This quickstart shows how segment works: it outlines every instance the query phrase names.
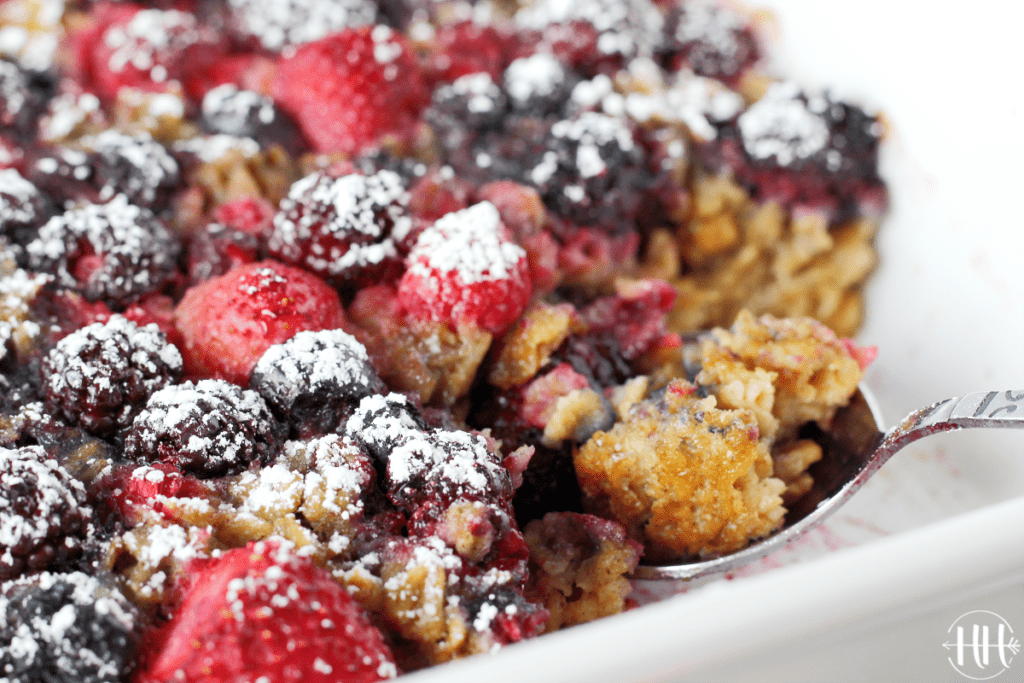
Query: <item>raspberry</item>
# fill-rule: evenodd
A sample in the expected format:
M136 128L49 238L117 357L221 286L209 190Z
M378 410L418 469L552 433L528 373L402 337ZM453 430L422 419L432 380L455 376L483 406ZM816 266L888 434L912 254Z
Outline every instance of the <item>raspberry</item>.
M257 542L225 553L215 560L195 563L182 603L157 641L152 643L148 663L136 676L137 683L162 683L180 678L195 683L220 683L226 681L262 680L266 683L289 683L306 678L344 683L368 683L396 676L398 672L393 657L382 636L343 587L329 573L272 542Z
M37 228L49 219L52 209L49 200L34 184L23 178L16 169L0 169L0 238L6 237L14 244L25 245L36 236Z
M667 63L667 68L675 72L687 67L698 75L722 80L730 84L736 84L744 72L760 58L760 50L753 32L734 11L708 0L689 0L671 10L666 19L666 38L662 50Z
M429 59L428 66L434 77L442 81L449 82L470 74L487 73L493 80L497 80L507 64L506 55L511 52L513 38L500 32L493 26L480 24L470 20L440 26L434 38L432 52Z
M386 388L372 368L364 346L342 330L327 330L315 332L301 332L284 343L271 346L255 366L250 379L250 387L260 393L275 412L291 425L295 438L306 439L331 432L342 423L364 397L383 392Z
M92 24L70 36L80 80L93 84L100 96L108 100L114 100L121 87L130 87L149 92L164 92L172 82L183 82L187 71L201 71L225 51L213 29L202 24L193 14L175 9L151 9L129 3L99 3L90 16Z
M274 105L273 101L254 91L239 89L235 84L227 83L209 90L202 99L202 123L210 132L240 137L254 138L263 149L277 143L291 154L296 155L306 146L294 121Z
M298 265L337 284L368 284L398 273L400 267L398 246L409 234L413 223L406 210L408 196L401 179L396 173L386 170L367 176L352 173L336 179L320 171L294 183L274 220L273 229L267 241L267 249L271 256L292 265Z
M194 384L189 382L164 388L154 393L126 432L124 448L125 457L143 463L163 462L201 478L216 477L246 469L250 463L265 464L278 455L283 441L283 430L260 395L222 380L202 380Z
M110 435L128 426L152 393L181 379L182 360L179 352L155 326L140 327L121 316L115 314L105 323L94 323L61 339L41 364L47 402L58 416L97 435Z
M405 39L384 25L371 28L348 29L299 47L293 56L282 58L271 87L275 100L293 117L317 153L338 152L353 155L379 144L384 135L406 139L414 132L421 112L430 100L422 76Z
M420 317L458 325L463 322L470 322L494 334L499 334L512 325L526 307L531 295L529 267L524 251L505 237L505 229L493 204L482 202L467 209L446 215L421 233L408 259L408 269L399 283L398 296L405 309Z
M134 667L139 637L139 616L136 609L119 591L112 577L105 575L93 576L76 572L65 574L44 573L0 585L0 651L0 668L6 681L21 683L48 683L52 681L74 681L78 683L119 683L127 679Z
M181 185L182 179L178 163L162 144L153 140L148 133L131 136L121 134L114 130L108 130L83 142L94 150L94 181L98 189L100 199L105 201L117 194L124 194L132 204L158 211L167 207L173 192Z
M242 197L244 198L228 201L218 206L214 212L214 220L233 230L237 230L259 237L265 236L270 230L275 210L266 200L256 197Z
M38 571L65 564L81 553L81 543L90 525L91 510L85 505L85 488L53 459L49 458L42 446L27 446L14 450L0 447L0 564L0 581L10 579L29 571Z
M180 512L175 506L165 504L178 499L210 500L213 496L211 491L203 482L192 476L183 474L172 465L164 463L158 463L152 466L127 465L115 469L101 480L99 487L105 497L105 502L112 507L127 525L132 526L143 521L147 511L151 510L161 515L169 522L179 522Z
M378 4L372 0L266 0L228 0L233 27L243 36L257 39L266 50L278 51L322 39L328 35L345 29L372 25L378 22Z
M107 204L90 204L53 218L40 229L38 237L26 246L30 267L41 272L54 272L60 283L81 293L91 302L102 301L115 310L120 310L147 294L159 292L174 281L178 275L176 265L178 242L165 225L148 210L128 203L124 195L118 195Z
M244 387L255 364L269 347L287 340L302 330L338 329L344 325L345 318L337 293L315 275L272 261L263 261L244 265L222 276L210 279L187 290L175 311L175 320L184 340L183 355L187 374L226 379Z

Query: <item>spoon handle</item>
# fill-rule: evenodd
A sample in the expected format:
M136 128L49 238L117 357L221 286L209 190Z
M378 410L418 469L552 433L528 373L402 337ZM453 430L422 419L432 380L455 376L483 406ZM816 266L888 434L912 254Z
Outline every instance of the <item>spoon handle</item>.
M1024 389L982 392L969 394L961 398L949 398L911 413L899 424L887 433L879 447L875 459L882 462L905 445L931 434L968 428L1024 428Z

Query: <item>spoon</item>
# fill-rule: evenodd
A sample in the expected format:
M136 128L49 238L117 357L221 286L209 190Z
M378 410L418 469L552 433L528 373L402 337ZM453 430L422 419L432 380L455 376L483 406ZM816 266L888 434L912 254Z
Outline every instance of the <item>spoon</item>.
M812 489L788 510L783 527L772 535L752 543L744 549L720 557L681 564L657 565L640 565L631 576L636 579L692 579L741 567L779 549L817 526L844 503L901 448L931 434L968 428L1024 428L1024 390L1007 390L973 393L960 398L949 398L913 412L887 433L880 431L883 422L875 400L862 386L854 395L849 404L837 412L828 431L820 430L812 437L823 447L823 458L809 470L815 480Z

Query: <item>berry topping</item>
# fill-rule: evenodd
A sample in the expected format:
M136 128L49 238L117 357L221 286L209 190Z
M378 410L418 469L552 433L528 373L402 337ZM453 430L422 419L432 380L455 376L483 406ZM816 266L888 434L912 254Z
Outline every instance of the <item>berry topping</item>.
M298 439L332 432L364 397L384 391L385 387L372 368L364 345L342 330L303 331L283 343L270 347L253 369L249 385L261 394L273 410L290 424Z
M76 331L60 340L41 365L48 406L70 424L77 425L97 435L109 435L129 426L148 398L156 391L181 379L182 359L178 350L154 324L141 327L119 315L114 315L105 323L95 323Z
M494 334L499 334L513 324L525 308L531 294L529 267L524 250L505 236L506 230L494 205L488 202L482 202L467 209L446 215L421 233L408 259L409 267L399 284L398 294L403 306L415 315L456 325L469 321Z
M132 136L121 134L114 130L107 130L95 137L82 141L95 151L95 181L99 189L99 198L104 201L118 194L124 194L131 203L157 211L167 206L171 193L182 183L178 164L163 145L153 140L148 133Z
M93 17L94 25L72 36L78 53L79 67L94 83L100 96L113 100L121 87L130 87L150 92L164 92L173 81L182 82L190 71L201 71L217 51L217 37L212 29L200 23L194 14L174 9L152 9L129 3L102 4Z
M433 51L429 60L429 67L433 75L443 81L450 82L467 75L479 73L486 73L496 80L504 67L506 53L511 46L511 39L497 30L494 26L486 25L470 20L439 26L433 41Z
M13 62L0 59L0 131L13 134L27 140L34 137L38 125L38 121L46 104L52 89L44 76L27 72Z
M134 667L137 648L139 617L135 608L118 590L110 578L74 572L66 574L43 573L0 585L0 669L4 680L14 683L48 683L52 681L74 681L78 683L119 683L125 680Z
M51 208L48 200L33 183L25 179L14 169L0 170L0 237L5 237L17 244L24 245L34 237L38 227L50 217Z
M763 97L736 118L723 125L716 140L702 146L701 153L712 168L732 171L739 182L752 187L758 199L777 201L788 206L800 205L818 209L835 220L854 213L878 214L885 205L884 186L877 173L878 149L882 129L879 121L856 106L832 99L829 94L803 92L792 82L773 83Z
M396 173L384 170L369 176L354 174L334 178L320 171L294 183L274 220L273 230L267 242L270 255L292 265L297 265L339 284L372 281L400 269L399 245L409 234L413 223L406 211L408 196L401 179Z
M395 661L383 638L341 584L328 573L273 542L260 542L229 551L209 562L196 562L180 608L150 652L149 662L135 679L140 683L162 683L180 678L195 683L219 683L225 681L263 681L267 683L290 683L302 678L347 683L368 683L397 676Z
M433 431L408 440L392 451L387 462L388 496L399 508L411 513L423 505L447 507L456 499L463 498L494 504L508 503L512 493L511 479L500 458L490 449L484 437L461 431Z
M226 379L246 387L251 370L267 349L290 338L302 330L340 329L346 320L337 293L315 275L272 261L263 261L244 265L222 276L213 278L188 289L175 310L175 320L184 340L183 354L187 374Z
M187 267L190 284L197 284L211 278L225 274L238 267L258 261L260 241L258 235L227 227L219 222L206 224L189 242Z
M272 100L254 91L240 89L231 83L221 85L207 92L202 101L202 123L210 132L244 138L252 138L266 146L275 143L281 144L288 152L297 152L302 146L302 140L296 125L287 115L277 110Z
M578 62L575 66L589 72L610 59L611 65L621 65L638 56L650 56L660 43L664 20L661 11L649 0L537 0L516 13L515 20L522 27L543 31L547 42L563 41L563 33L593 35L594 41L585 52L577 52L574 56ZM559 50L553 49L554 54L559 54Z
M345 425L346 433L365 447L378 463L386 464L390 455L398 446L416 438L421 438L427 427L418 411L403 394L391 393L386 395L380 394L364 397Z
M529 57L525 57L514 60L505 71L503 77L504 87L514 111L539 115L548 115L561 113L572 92L577 80L556 57L547 53L537 53Z
M687 0L671 10L666 21L666 39L664 47L668 57L668 66L674 72L686 67L699 75L735 83L747 68L759 59L760 52L753 33L740 16L728 8L708 0Z
M296 46L318 40L343 29L374 25L378 12L377 2L368 0L228 0L235 27L242 35L254 37L268 50L278 51L289 46Z
M372 28L348 29L302 46L281 60L274 78L272 92L279 105L292 115L315 151L355 154L379 144L385 135L406 139L414 132L420 113L430 101L420 71L404 38L386 26L378 25Z
M559 121L552 126L546 151L538 164L528 171L527 179L537 187L549 209L581 225L600 227L611 233L620 232L635 221L642 197L642 191L649 178L640 147L634 141L632 132L623 119L596 112L585 112L576 118Z
M250 463L265 464L278 455L282 444L282 429L259 394L222 380L202 380L194 384L190 382L163 388L153 394L126 433L124 451L127 458L149 463L161 462L173 465L182 471L203 478L221 476L246 469Z
M38 237L26 247L31 268L43 272L54 272L60 283L81 293L90 301L102 301L115 310L121 310L144 295L160 291L177 277L176 264L178 242L160 220L148 210L129 203L124 195L118 195L106 204L90 204L55 217L40 228Z
M0 580L6 580L30 571L38 571L65 564L80 554L82 541L88 529L91 512L85 505L85 488L39 446L27 446L14 450L0 447Z

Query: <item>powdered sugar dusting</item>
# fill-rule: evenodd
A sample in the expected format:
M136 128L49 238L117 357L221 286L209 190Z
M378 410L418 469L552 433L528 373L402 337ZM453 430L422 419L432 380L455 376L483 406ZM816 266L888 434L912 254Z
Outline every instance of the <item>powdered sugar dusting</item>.
M508 278L512 269L527 255L522 248L502 236L502 224L496 206L485 201L463 210L445 215L421 233L409 258L411 264L410 269L419 274L429 277L433 275L432 271L442 273L457 273L464 284Z
M228 0L242 30L251 35L256 36L264 47L270 50L280 50L287 46L295 46L314 41L346 28L353 28L373 24L377 15L377 3L365 0Z
M773 157L780 166L788 166L797 160L809 158L826 147L829 139L829 128L824 119L813 111L795 83L784 82L771 85L765 95L738 117L738 126L741 133L745 150L755 159L768 159Z

